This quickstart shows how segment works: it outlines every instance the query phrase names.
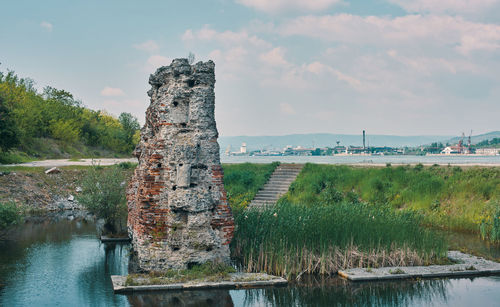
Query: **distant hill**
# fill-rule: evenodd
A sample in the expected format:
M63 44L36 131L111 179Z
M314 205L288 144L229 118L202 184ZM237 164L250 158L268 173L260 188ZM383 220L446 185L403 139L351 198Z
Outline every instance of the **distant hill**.
M242 143L245 142L248 150L269 149L281 149L288 145L295 146L300 146L309 148L314 147L332 147L336 146L336 141L340 141L340 145L345 145L362 146L362 135L336 134L321 133L319 134L295 134L279 136L228 136L230 137L221 136L219 140L222 152L230 145L232 151L238 151ZM405 136L383 135L371 135L367 134L367 145L374 146L383 146L398 147L407 146L411 147L434 142L445 142L453 138L452 136Z
M476 144L479 142L486 140L490 140L494 138L500 138L500 131L494 131L483 134L477 135L471 137L471 142L472 144ZM455 144L459 142L460 141L462 137L460 136L458 137L454 137L449 139L442 143L448 142L446 143ZM467 143L468 135L466 135L465 138L464 142Z

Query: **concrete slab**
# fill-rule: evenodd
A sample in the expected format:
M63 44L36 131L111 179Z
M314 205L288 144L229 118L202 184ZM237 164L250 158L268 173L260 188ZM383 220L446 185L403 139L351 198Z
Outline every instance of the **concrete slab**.
M287 285L288 281L284 278L266 274L264 273L230 273L228 279L223 281L211 282L196 280L183 283L179 283L155 285L126 286L127 276L112 275L111 277L113 288L115 293L124 293L140 291L159 291L182 290L212 289L221 288L229 289L234 288L256 288L272 286L282 286Z
M448 258L456 263L449 265L411 266L413 267L393 267L369 268L357 268L339 271L338 273L340 276L352 281L366 281L389 280L415 278L430 278L453 277L465 277L491 275L496 274L500 275L500 263L495 262L471 255L462 253L458 251L448 251Z

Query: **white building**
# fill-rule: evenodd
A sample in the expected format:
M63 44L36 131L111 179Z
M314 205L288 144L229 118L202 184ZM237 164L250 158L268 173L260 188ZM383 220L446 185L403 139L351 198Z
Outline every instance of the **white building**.
M245 154L247 153L247 147L246 143L242 143L241 147L240 148L240 153Z
M476 154L479 155L499 155L500 153L500 148L478 148L480 149L476 149Z

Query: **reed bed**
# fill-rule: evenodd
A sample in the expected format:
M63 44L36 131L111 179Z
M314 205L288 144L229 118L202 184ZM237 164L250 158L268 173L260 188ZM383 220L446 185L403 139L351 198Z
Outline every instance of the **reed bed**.
M420 226L420 216L414 213L404 212L396 212L388 207L370 205L363 203L341 203L308 207L281 202L274 207L263 210L248 210L236 215L236 230L232 245L233 256L241 260L241 263L248 272L264 272L289 277L299 277L303 274L335 274L340 268L421 265L442 261L446 257L447 245L443 238Z

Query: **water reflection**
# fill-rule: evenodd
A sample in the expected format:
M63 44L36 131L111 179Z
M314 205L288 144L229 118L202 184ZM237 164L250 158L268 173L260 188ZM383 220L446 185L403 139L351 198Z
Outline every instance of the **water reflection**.
M348 305L363 306L404 306L413 305L418 302L419 304L428 305L432 302L442 302L445 306L448 295L447 288L449 284L448 280L407 281L391 282L361 283L354 283L338 278L330 278L332 279L315 280L305 285L299 284L286 288L273 288L248 290L240 298L239 305L244 306L257 306L263 303L267 306L344 306ZM235 299L240 295L235 293Z
M308 275L298 284L292 284L288 287L234 290L215 290L135 293L131 295L114 295L109 275L125 275L128 271L129 246L118 244L101 244L96 238L95 227L92 223L64 221L56 223L26 224L19 228L10 241L0 242L0 306L136 306L336 306L468 306L478 304L482 306L497 306L500 301L500 277L484 277L473 279L451 279L364 283L354 283L338 278L323 279ZM499 251L493 247L493 252Z
M131 306L145 307L146 306L170 306L203 307L207 306L222 307L230 307L234 306L229 290L201 290L199 291L181 291L167 292L129 295L128 300Z

